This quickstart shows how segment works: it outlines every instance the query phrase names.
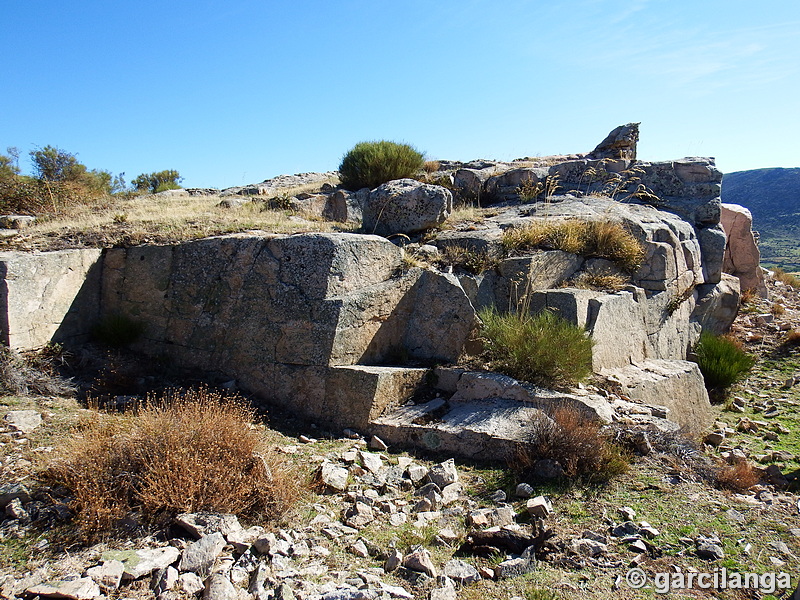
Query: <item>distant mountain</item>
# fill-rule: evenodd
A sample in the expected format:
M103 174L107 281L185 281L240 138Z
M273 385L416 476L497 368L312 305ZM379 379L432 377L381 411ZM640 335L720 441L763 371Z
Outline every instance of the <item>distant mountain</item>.
M800 168L765 168L724 174L722 186L722 202L742 205L753 213L754 229L759 232L762 263L766 266L779 266L788 271L800 271Z

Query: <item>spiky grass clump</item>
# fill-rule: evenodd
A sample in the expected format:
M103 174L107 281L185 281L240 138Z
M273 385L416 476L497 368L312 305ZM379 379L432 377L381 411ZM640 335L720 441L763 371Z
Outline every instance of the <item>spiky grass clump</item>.
M372 189L386 182L393 180L412 177L424 167L424 156L410 145L397 143L389 141L368 141L358 143L344 155L339 168L341 184L347 189L355 191L366 187Z
M486 352L493 369L518 379L549 387L574 385L587 378L592 373L592 341L583 330L550 311L545 311L532 315L524 311L500 313L493 307L480 310L479 316L483 324L482 335L486 342Z
M572 219L555 222L538 220L531 222L522 227L511 228L504 233L502 242L505 250L509 255L540 248L555 249L587 257L605 258L614 262L621 268L629 272L633 272L640 267L645 257L645 252L642 245L622 224L612 221L583 221Z
M117 523L130 514L137 514L143 522L162 523L181 512L211 511L269 518L282 515L300 490L297 479L265 451L262 436L251 426L254 412L240 400L226 398L206 389L169 393L159 398L149 398L148 404L135 415L113 415L97 413L79 434L69 441L43 474L46 480L63 485L72 491L79 529L87 540L92 540L114 530Z
M723 391L747 374L755 363L755 359L744 351L739 343L726 336L716 336L705 331L694 349L695 359L704 378L706 389Z

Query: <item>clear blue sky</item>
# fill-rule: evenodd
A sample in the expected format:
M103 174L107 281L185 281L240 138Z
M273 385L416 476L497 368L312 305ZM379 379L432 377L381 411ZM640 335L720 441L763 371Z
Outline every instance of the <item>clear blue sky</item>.
M640 159L663 160L691 155L714 156L723 172L774 166L800 166L800 2L793 0L569 0L565 1L411 0L312 0L302 1L212 0L108 1L3 0L0 4L0 36L4 58L0 76L0 150L16 145L25 155L36 146L53 145L73 153L88 167L126 173L127 180L143 172L177 168L188 186L224 187L259 181L278 174L336 169L343 153L359 140L386 139L411 143L432 158L462 160L477 158L502 159L591 150L615 125L641 121Z

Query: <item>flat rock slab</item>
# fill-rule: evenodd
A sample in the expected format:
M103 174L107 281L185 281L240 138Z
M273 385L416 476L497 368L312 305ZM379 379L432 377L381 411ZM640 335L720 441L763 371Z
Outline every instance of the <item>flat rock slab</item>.
M178 515L175 519L175 523L190 533L197 539L215 533L219 533L225 536L231 533L237 532L243 529L235 515L231 514L204 512L186 513Z
M101 557L102 562L117 560L123 563L125 567L123 575L124 580L134 580L149 574L158 569L163 569L175 562L180 557L180 552L177 548L169 547L135 550L113 551L104 552Z
M40 413L34 410L9 411L4 417L5 424L15 430L27 435L33 431L43 423L43 421Z
M517 444L524 440L528 426L535 415L541 414L540 410L528 404L518 401L499 399L448 404L439 399L427 404L402 408L372 422L369 428L376 434L393 444L408 447L413 446L444 453L478 459L493 460L512 455Z
M89 576L69 581L59 581L38 585L27 589L26 594L34 596L38 596L54 598L62 598L72 600L91 600L101 595L100 587Z

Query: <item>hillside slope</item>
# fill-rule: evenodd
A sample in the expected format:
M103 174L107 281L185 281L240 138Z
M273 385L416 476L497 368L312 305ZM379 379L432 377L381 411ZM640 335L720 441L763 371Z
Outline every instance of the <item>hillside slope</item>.
M761 243L762 262L769 266L779 266L789 271L800 271L800 168L767 168L729 173L724 175L722 189L722 202L743 205L752 211L754 222L754 228L760 233Z

